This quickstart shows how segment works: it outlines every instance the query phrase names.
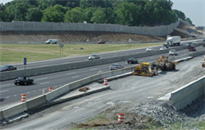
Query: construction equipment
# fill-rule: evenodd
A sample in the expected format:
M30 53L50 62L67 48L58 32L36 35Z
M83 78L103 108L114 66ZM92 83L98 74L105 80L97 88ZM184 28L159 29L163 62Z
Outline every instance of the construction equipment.
M136 66L133 73L132 72L133 75L148 76L153 77L151 76L158 75L158 68L155 66L150 65L152 64L145 62L143 62L137 65Z
M176 63L168 60L168 57L161 55L156 61L156 62L152 64L156 64L154 65L156 66L163 71L164 70L175 70L176 68Z
M205 57L204 55L204 60L202 62L202 67L205 67Z

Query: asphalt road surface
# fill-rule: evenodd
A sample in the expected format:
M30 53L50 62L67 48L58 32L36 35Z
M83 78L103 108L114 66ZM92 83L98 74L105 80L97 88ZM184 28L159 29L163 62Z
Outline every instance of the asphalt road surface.
M67 129L72 127L72 122L77 123L84 121L87 119L92 117L110 107L112 107L117 104L124 105L128 102L133 104L133 106L140 103L147 102L151 102L180 87L196 79L197 79L205 74L205 70L201 66L201 62L203 59L203 55L195 58L188 61L180 62L177 66L177 70L175 71L162 72L157 76L152 77L138 76L133 75L108 82L109 86L110 84L112 89L101 92L70 101L49 108L38 113L32 115L18 122L16 122L6 126L1 126L2 129L17 130L27 129L29 130L33 129L44 130L56 130Z
M88 57L89 55L85 56L73 57L66 58L68 57L63 58L47 60L43 61L32 62L28 62L26 66L27 69L33 68L37 68L49 66L55 65L66 64L80 62L89 60L88 59ZM145 48L141 48L143 49L136 49L121 51L106 53L99 54L101 58L101 59L113 57L121 56L125 55L136 54L140 53L145 52ZM18 64L15 64L15 66L16 66L18 70L20 70L24 69L25 66L23 64L23 60L22 58L22 63ZM182 40L181 45L185 45L189 42L187 41L195 41L202 42L202 39L195 39L197 40L193 40L183 41ZM154 50L159 50L160 46L156 46L155 45ZM173 48L178 47L176 46L172 46L174 47L170 47Z
M27 95L27 99L29 99L42 94L42 92L43 88L45 92L48 92L49 87L53 87L54 89L59 87L70 82L81 79L99 72L99 70L103 72L107 71L111 71L109 69L110 64L106 64L102 65L90 67L79 69L72 70L49 74L36 76L30 77L34 79L34 85L20 86L16 86L13 84L14 80L2 81L0 87L0 94L1 92L0 99L0 105L1 103L0 109L6 108L7 107L15 103L19 103L21 100L21 94L25 94ZM156 61L156 59L162 54L158 55L142 58L138 58L139 62L151 62ZM183 55L189 53L193 53L185 49L184 50L178 51L178 56ZM121 64L125 67L132 66L128 64L127 65L126 61L118 62ZM204 50L205 48L201 46L197 47L197 50ZM169 54L165 54L166 57Z

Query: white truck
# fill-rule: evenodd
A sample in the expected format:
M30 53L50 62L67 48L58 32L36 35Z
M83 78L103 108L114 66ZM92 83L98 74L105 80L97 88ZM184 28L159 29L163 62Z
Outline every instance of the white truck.
M178 45L179 46L181 41L181 37L179 36L169 36L171 37L167 37L167 45L170 46Z
M47 44L57 44L59 40L57 39L48 39L48 40L44 42Z

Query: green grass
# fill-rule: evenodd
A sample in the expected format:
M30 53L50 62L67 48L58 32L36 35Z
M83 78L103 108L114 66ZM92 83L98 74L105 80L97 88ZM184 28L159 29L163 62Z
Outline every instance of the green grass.
M132 49L145 47L158 45L162 45L163 43L146 43L142 44L64 44L63 51L63 55L60 54L60 49L59 44L52 44L48 45L44 44L0 44L0 61L1 65L9 64L22 63L23 63L23 58L25 57L27 58L27 62L35 61L39 61L43 60L52 59L63 57L71 57L85 55L102 53L115 51ZM83 50L79 49L83 47Z

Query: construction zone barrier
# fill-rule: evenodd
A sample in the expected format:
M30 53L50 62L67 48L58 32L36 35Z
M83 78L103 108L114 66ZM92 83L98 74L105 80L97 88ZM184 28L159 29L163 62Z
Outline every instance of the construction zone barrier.
M120 113L119 115L118 113L118 123L123 123L124 117L124 113Z
M104 85L108 85L107 82L108 79L105 78L104 81Z
M21 97L21 102L26 102L26 94L22 94Z
M49 87L49 91L50 93L53 89L53 87Z

